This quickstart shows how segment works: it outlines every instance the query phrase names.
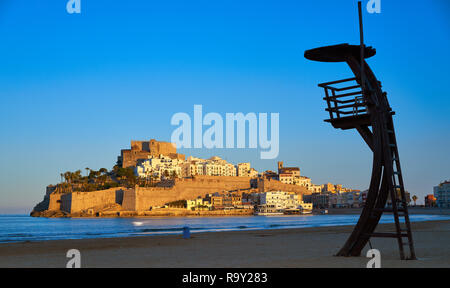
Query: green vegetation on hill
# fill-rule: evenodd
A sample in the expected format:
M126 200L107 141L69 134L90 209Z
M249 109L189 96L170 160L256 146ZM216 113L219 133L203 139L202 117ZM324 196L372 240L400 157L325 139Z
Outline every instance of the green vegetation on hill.
M187 206L187 201L185 200L178 200L176 201L171 202L164 204L166 205L170 208L186 208Z
M132 188L136 185L143 187L154 187L158 182L157 176L152 176L148 178L140 178L135 175L134 167L122 168L116 164L110 172L106 168L102 168L97 171L89 168L85 168L86 172L85 176L82 175L82 171L80 170L73 172L68 171L60 174L61 178L61 182L57 186L57 192L61 193L80 192L85 192L108 189L121 186L122 187ZM167 173L163 176L167 179L172 179L178 176L176 174L170 175Z
M57 191L61 193L67 193L75 191L82 191L84 192L89 191L102 190L120 186L120 183L114 180L114 175L105 168L102 168L97 171L87 168L85 168L87 176L83 176L81 170L73 172L68 171L60 174L61 178L61 182L57 186Z

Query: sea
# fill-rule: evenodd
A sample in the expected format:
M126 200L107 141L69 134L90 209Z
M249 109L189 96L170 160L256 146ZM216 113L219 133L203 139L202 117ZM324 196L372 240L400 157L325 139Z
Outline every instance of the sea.
M27 215L0 215L0 243L70 239L126 237L160 235L170 235L177 234L181 235L184 227L189 227L191 233L206 232L254 230L299 228L350 225L355 225L360 215L298 215L264 216L228 217L173 217L129 218L49 218L31 217ZM413 222L443 220L450 220L450 215L411 215L409 219ZM393 223L393 215L383 215L379 223Z

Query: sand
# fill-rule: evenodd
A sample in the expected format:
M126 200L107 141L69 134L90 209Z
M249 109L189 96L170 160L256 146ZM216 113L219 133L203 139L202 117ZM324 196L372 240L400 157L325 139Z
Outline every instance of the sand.
M296 229L203 233L193 234L191 239L182 239L181 235L97 239L63 240L37 242L0 244L0 267L65 267L67 262L66 253L69 249L78 249L81 253L81 267L223 267L227 268L246 267L365 267L368 259L364 257L332 257L344 243L353 227L349 226ZM373 247L381 251L381 267L450 267L450 221L412 222L413 232L418 260L414 261L399 261L398 247L395 239L376 238L371 240ZM393 224L382 224L383 231L388 231L392 229ZM368 250L366 246L363 255Z

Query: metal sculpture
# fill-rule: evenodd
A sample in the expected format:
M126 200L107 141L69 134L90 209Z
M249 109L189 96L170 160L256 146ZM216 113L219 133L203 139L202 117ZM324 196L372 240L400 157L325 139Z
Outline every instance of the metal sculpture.
M324 83L317 85L324 89L327 106L326 110L329 114L329 119L324 121L331 123L333 127L345 130L350 129L356 129L373 152L373 162L371 179L366 201L358 222L348 240L336 256L359 256L371 237L388 237L397 239L401 259L415 259L415 255L406 198L392 116L395 114L390 107L387 97L387 93L382 91L381 83L377 79L365 60L377 54L375 48L364 46L361 5L359 1L360 45L354 45L344 44L322 47L305 51L304 57L312 61L328 62L346 62L356 77ZM383 212L392 212L395 220L395 232L385 233L375 231ZM404 245L409 245L409 255L405 255ZM391 200L391 205L387 205L389 196ZM400 220L400 216L404 218L403 224Z

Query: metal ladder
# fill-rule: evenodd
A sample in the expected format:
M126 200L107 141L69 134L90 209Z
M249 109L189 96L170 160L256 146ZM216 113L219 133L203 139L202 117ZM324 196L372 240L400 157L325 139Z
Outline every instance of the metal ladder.
M384 147L390 153L386 153L386 156L384 168L388 176L389 191L392 205L391 209L388 208L382 209L386 212L392 212L394 217L396 230L396 233L372 233L371 237L382 237L397 238L401 260L412 260L416 259L412 236L406 196L402 175L396 138L393 124L392 115L389 115L383 135L384 141ZM409 256L405 256L404 246L409 246ZM400 217L404 217L404 223L400 223Z

